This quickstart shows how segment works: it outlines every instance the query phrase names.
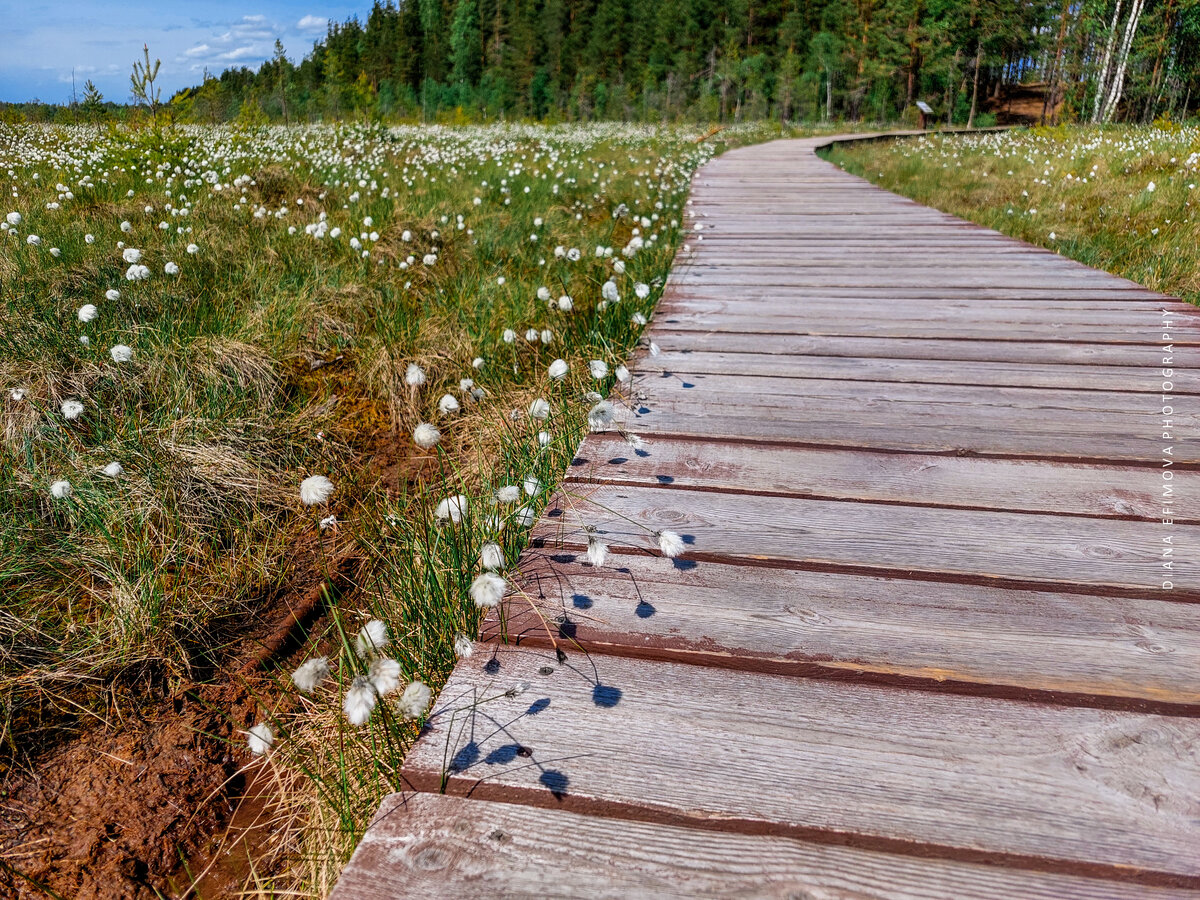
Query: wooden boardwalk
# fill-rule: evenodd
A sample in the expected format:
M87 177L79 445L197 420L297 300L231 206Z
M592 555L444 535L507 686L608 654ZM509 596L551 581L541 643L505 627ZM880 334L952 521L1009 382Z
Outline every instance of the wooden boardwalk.
M1192 307L885 192L818 159L811 139L737 149L706 165L694 182L691 251L681 255L648 334L662 353L639 358L627 430L648 442L637 450L615 433L588 437L522 562L521 592L507 602L507 632L490 620L475 655L459 664L403 772L408 789L387 799L333 894L339 900L393 897L613 897L1152 898L1200 895L1200 580L1196 568L1200 316ZM662 558L649 531L678 531L689 545L679 560ZM1171 358L1172 440L1163 440L1163 354ZM589 532L613 545L603 568L583 559ZM1172 461L1172 524L1163 524L1165 446Z

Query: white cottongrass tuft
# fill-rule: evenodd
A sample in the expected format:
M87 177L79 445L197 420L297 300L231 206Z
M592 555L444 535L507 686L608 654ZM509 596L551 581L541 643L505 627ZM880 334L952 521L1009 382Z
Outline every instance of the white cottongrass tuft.
M365 623L356 638L356 649L359 656L364 657L384 649L390 642L386 624L380 619L372 619Z
M440 430L430 423L421 423L414 429L413 436L414 442L421 448L427 450L437 445L440 440L441 436Z
M300 499L306 505L311 506L325 503L331 495L334 489L334 485L326 476L315 475L302 480L300 487Z
M519 527L529 527L533 525L536 520L536 514L530 506L523 506L514 513L514 520Z
M548 374L551 379L560 380L566 376L569 370L569 367L566 361L562 359L557 359L552 362L548 368Z
M292 674L292 681L300 691L310 694L314 692L330 674L330 667L327 658L322 656L309 659L298 667Z
M598 380L605 378L608 374L609 368L607 363L602 360L593 360L589 362L589 371L593 379Z
M120 462L114 461L108 464L101 469L102 474L108 477L113 478L118 477L124 473L124 469Z
M93 304L85 304L78 309L77 314L78 320L82 323L86 323L92 321L97 317L98 313L97 307Z
M497 571L505 568L505 560L503 550L500 545L494 542L487 542L482 545L480 552L480 564L485 570L492 571Z
M601 540L596 535L589 534L588 539L587 554L587 558L590 564L597 567L603 566L605 562L609 549L608 545Z
M343 711L348 721L355 726L361 726L367 722L377 702L377 694L370 680L367 676L360 675L355 677L350 687L347 691L343 703Z
M462 659L469 658L473 652L473 643L466 635L460 634L456 634L454 641L454 651L457 658Z
M198 245L194 243L189 243L186 248L186 253L193 255L199 252L200 249Z
M10 392L10 396L13 401L20 402L26 397L26 389L22 388L15 388Z
M274 742L274 732L267 723L259 723L250 729L247 735L247 740L250 752L256 756L263 756L269 751Z
M550 404L544 398L537 398L530 404L528 412L531 418L539 420L544 420L550 416Z
M612 403L607 400L600 400L589 412L588 417L589 425L592 431L600 431L604 429L612 423L614 415L614 408Z
M618 365L615 371L615 376L620 383L628 383L631 379L631 372L623 365Z
M469 595L478 608L488 608L495 607L503 597L507 587L507 581L502 577L491 572L487 572L480 575L474 580L469 589Z
M129 264L136 264L140 262L142 255L142 251L136 248L128 247L123 250L122 255L123 260Z
M395 659L387 658L380 658L372 662L369 671L369 677L373 686L378 694L382 697L399 689L401 670L400 665Z
M319 520L319 529L323 531L334 528L338 525L338 521L336 515L332 514Z
M54 481L50 486L50 495L56 499L67 499L73 494L73 488L69 481L63 480Z
M526 494L531 497L536 496L542 489L542 484L536 476L530 474L525 476L523 483L523 488Z
M457 399L453 395L446 393L438 400L438 409L440 414L444 415L448 415L459 411L460 405Z
M685 547L683 539L676 533L668 530L664 530L656 533L656 538L660 549L663 555L669 558L673 558L679 555L683 551Z
M426 375L423 369L414 363L408 365L405 374L405 383L412 387L420 387L426 383Z
M495 494L495 498L498 503L509 504L517 502L520 498L520 488L513 485L506 485L498 489Z
M115 289L108 289L105 293L105 298L111 301L115 301L119 300L121 295L119 290Z
M648 284L642 283L635 283L635 294L638 299L646 299L650 293L650 288Z
M84 406L82 402L72 399L68 399L63 402L60 407L61 412L65 419L70 420L78 419L84 410Z
M654 342L650 342L649 347L649 352L652 357L656 357L660 355L661 351L658 345Z
M468 498L464 495L459 494L443 499L437 506L435 510L435 516L440 522L448 520L455 524L459 523L466 512L468 507Z
M119 344L114 346L110 350L110 356L115 363L122 363L131 361L134 354L132 348L126 345Z
M432 692L430 688L420 681L414 681L407 687L402 695L396 702L396 708L399 713L407 718L416 719L425 714L432 698Z
M168 261L163 268L166 275L178 275L180 270L178 265L172 261Z

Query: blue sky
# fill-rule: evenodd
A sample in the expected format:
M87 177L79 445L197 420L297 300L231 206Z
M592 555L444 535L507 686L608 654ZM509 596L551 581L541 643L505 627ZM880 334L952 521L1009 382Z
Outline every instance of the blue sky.
M0 101L20 101L36 98L57 103L70 100L72 67L80 95L84 81L90 77L110 101L127 102L132 62L142 56L142 44L149 44L152 58L161 58L160 80L164 100L179 87L199 83L206 66L214 75L226 68L245 65L254 68L271 56L274 39L281 38L288 56L298 62L325 32L328 19L343 20L355 14L365 18L371 0L348 3L294 0L194 0L190 2L151 2L147 0L81 0L74 2L0 0Z

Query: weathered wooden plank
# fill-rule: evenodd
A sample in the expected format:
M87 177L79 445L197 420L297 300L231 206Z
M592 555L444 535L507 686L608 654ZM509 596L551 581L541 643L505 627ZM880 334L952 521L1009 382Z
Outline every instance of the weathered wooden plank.
M1054 513L1160 521L1163 516L1163 478L1158 467L1090 464L1069 465L1039 461L878 452L841 448L810 448L692 440L652 440L637 453L618 435L594 434L582 445L565 476L568 482L699 488L751 495L769 493L818 499L866 500L916 505ZM1200 497L1200 472L1180 469L1173 477L1172 499L1180 500L1178 522L1200 523L1200 509L1187 509L1193 498Z
M690 311L684 312L663 308L655 319L670 330L736 333L884 337L896 338L965 339L1021 341L1074 341L1086 343L1134 343L1145 349L1148 355L1159 350L1161 333L1150 321L1144 326L1136 323L1122 327L1112 323L1082 324L1065 322L1015 323L965 319L949 322L936 319L920 320L826 316L782 315L757 315L750 309L717 317L708 312ZM1172 331L1174 345L1194 346L1200 344L1200 326L1179 323Z
M846 381L894 381L912 383L1079 389L1124 392L1161 392L1162 367L1140 366L1093 366L1083 373L1077 366L1036 363L938 361L874 357L834 357L769 353L715 353L677 349L643 361L638 368L644 373L657 369L676 375L711 375L819 379ZM1177 368L1171 378L1175 394L1200 394L1200 373Z
M540 897L580 900L641 897L684 898L848 897L883 900L1011 900L1015 895L1032 900L1173 900L1193 895L1178 890L1048 873L1001 870L983 865L908 857L769 836L752 836L421 793L397 794L388 795L334 890L330 900L366 900Z
M1052 341L970 340L774 334L707 331L676 331L656 320L650 337L672 351L898 358L910 359L1009 362L1061 365L1160 366L1164 357L1160 347L1141 344ZM1200 348L1181 345L1172 350L1170 365L1178 369L1189 369L1200 366ZM1088 369L1081 369L1079 376L1081 384L1087 380Z
M1158 523L1049 515L758 496L751 503L741 496L695 490L595 485L565 485L532 533L535 547L584 546L592 532L618 549L657 551L653 534L664 529L679 533L687 546L686 555L704 560L729 560L824 567L884 574L897 572L974 583L1019 584L1161 593L1163 529ZM1200 594L1200 573L1175 569L1171 597L1196 599ZM1200 527L1174 524L1170 531L1181 547L1200 543Z
M1150 309L1159 315L1164 305L1162 297L1146 292L1098 287L1084 289L1068 288L1043 289L1034 284L1021 287L953 287L927 282L909 285L857 286L826 285L818 287L801 284L779 287L744 285L733 291L728 285L716 286L670 284L664 294L668 299L727 300L733 295L740 300L755 304L760 301L779 300L792 304L792 311L803 309L809 301L845 301L843 309L871 308L890 304L895 300L926 300L973 303L1002 301L1034 303L1043 302L1061 307L1071 304L1085 303L1099 307L1109 304L1138 309ZM1177 301L1168 301L1165 305L1173 310Z
M1049 412L1044 421L1008 419L1004 430L994 424L979 425L948 412L940 416L918 416L899 409L865 418L861 414L839 410L836 403L799 411L763 408L755 415L744 405L699 400L660 402L631 418L618 416L623 429L644 437L669 436L789 444L824 447L871 448L897 451L1088 462L1137 462L1161 464L1163 445L1149 429L1149 422L1111 422L1108 428L1075 426L1069 434L1057 429ZM1177 466L1194 467L1200 460L1200 449L1191 438L1192 429L1188 429L1187 436L1172 447Z
M948 324L959 322L984 323L995 326L1029 324L1055 330L1076 326L1102 326L1144 333L1147 345L1161 344L1162 318L1160 306L1142 303L1124 304L1106 308L1099 304L998 301L984 304L972 303L968 298L936 299L878 300L855 307L852 317L855 323L902 319L907 322L934 322ZM761 321L788 323L801 320L818 323L847 320L847 304L843 298L790 298L782 291L757 300L744 298L739 294L720 296L696 296L669 290L664 294L656 316L667 322L675 314L696 314L725 318L731 313L740 315L753 314ZM1200 332L1199 313L1178 317L1172 330L1190 333Z
M650 357L640 361L632 385L638 399L651 405L679 397L710 399L715 403L738 403L749 412L762 408L798 409L832 400L849 409L869 414L871 410L895 404L911 405L935 414L955 414L990 421L999 416L1018 422L1023 414L1055 415L1056 426L1067 432L1075 422L1085 425L1132 415L1155 426L1161 406L1161 373L1155 381L1144 380L1131 391L1116 391L994 386L986 392L971 384L936 383L878 380L853 381L823 378L724 374L677 374L657 366L658 358ZM1181 410L1172 415L1181 427L1200 426L1200 409L1194 415Z
M599 568L586 563L586 555L548 551L527 554L502 618L492 617L485 623L483 637L546 646L552 640L598 652L755 671L901 684L922 683L1002 696L1038 697L1079 704L1114 705L1120 700L1139 711L1197 712L1200 694L1200 606L1142 597L1124 598L921 581L904 578L710 564L680 569L661 556L621 555Z
M1045 868L1200 886L1200 823L1194 800L1200 790L1200 722L1189 719L1023 703L598 656L574 656L560 666L552 653L490 646L457 667L401 775L415 790L438 790L444 777L448 793L675 823L706 823L730 831L814 837L865 848Z
M926 283L933 279L951 284L982 282L989 285L1011 282L1019 285L1021 276L1043 288L1096 286L1114 288L1123 284L1138 292L1146 290L1135 284L1086 267L1057 265L1054 257L1023 259L1020 268L1005 264L1007 258L992 260L966 260L962 266L955 260L945 258L922 265L910 256L890 267L885 260L877 261L858 252L847 252L840 263L800 260L794 265L781 253L773 260L733 261L722 264L707 261L706 254L700 254L687 265L672 273L672 280L679 282L697 281L712 284L724 284L736 278L741 284L822 284L826 278L837 277L856 284L863 276L883 278L890 272L896 284L911 282ZM970 282L961 282L963 277L970 277Z

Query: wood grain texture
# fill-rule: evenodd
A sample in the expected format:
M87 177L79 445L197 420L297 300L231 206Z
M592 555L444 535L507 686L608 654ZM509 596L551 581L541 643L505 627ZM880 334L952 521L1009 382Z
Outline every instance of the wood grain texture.
M585 553L529 552L503 616L485 622L484 637L549 646L553 640L599 652L747 670L928 687L1159 712L1195 714L1200 701L1200 606L1158 600L1006 589L898 578L701 563L681 570L664 558L641 555L611 557L602 568L588 565Z
M888 453L838 448L809 448L684 439L652 441L636 453L622 437L597 433L584 444L566 473L567 482L696 488L748 495L767 493L798 497L902 503L912 505L1039 512L1158 521L1163 517L1161 470L1145 466L1065 465L1041 461ZM1200 510L1187 507L1200 493L1200 472L1181 470L1173 477L1174 493L1181 501L1179 523L1200 523Z
M651 359L643 359L638 369L644 373L660 372L683 375L721 375L739 377L811 378L840 381L893 381L909 383L1081 389L1099 391L1161 393L1162 367L1105 366L1095 365L1083 374L1076 367L1030 362L978 362L969 365L959 361L915 360L900 358L860 357L791 356L777 353L711 353L674 348ZM1179 369L1172 377L1174 394L1200 394L1200 373Z
M894 407L865 414L847 410L835 401L807 404L799 409L763 403L751 414L745 404L674 398L636 406L634 414L618 413L618 421L629 431L652 439L657 435L764 441L813 446L890 449L904 451L1072 461L1125 461L1161 464L1162 448L1150 413L1139 418L1132 414L1112 414L1112 421L1076 421L1058 428L1052 413L1007 417L1003 427L976 421L973 410L949 410L939 415L927 409ZM1195 432L1190 427L1172 447L1177 466L1195 466L1200 460L1200 446L1193 439Z
M1083 586L1149 593L1161 593L1163 529L1157 523L1044 515L758 496L751 503L741 496L685 489L568 485L558 494L533 532L534 546L586 546L589 528L616 548L639 552L655 548L654 532L670 529L683 537L687 556L708 560L732 559L790 565L836 567L868 572L906 572L945 579L1067 587ZM1200 575L1182 566L1174 575L1174 598L1200 599ZM1181 546L1200 544L1200 526L1177 526L1171 528Z
M392 794L384 800L330 900L443 900L447 898L560 898L564 900L604 900L635 897L678 898L853 898L857 900L1011 900L1015 895L1030 900L1174 900L1195 895L1177 890L936 860L923 860L777 837L740 835L429 794Z
M401 775L414 789L438 790L446 758L448 792L581 811L763 834L785 834L879 850L901 850L974 862L990 860L1021 868L1052 868L1200 887L1200 815L1200 724L1197 720L1011 702L598 656L572 656L561 666L550 652L481 646L452 676ZM515 697L505 693L520 682L530 686Z
M651 336L673 352L752 353L756 354L868 357L880 357L889 359L1024 362L1039 365L1129 366L1154 368L1161 365L1164 355L1157 347L1147 348L1144 344L1059 341L1013 341L996 338L975 340L789 335L726 332L674 331L664 322L655 321ZM1170 366L1191 370L1200 364L1200 348L1180 345L1170 355ZM1088 370L1081 370L1077 377L1081 387L1087 384Z

